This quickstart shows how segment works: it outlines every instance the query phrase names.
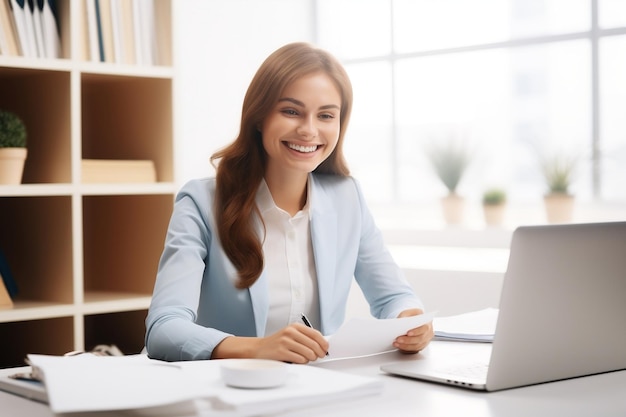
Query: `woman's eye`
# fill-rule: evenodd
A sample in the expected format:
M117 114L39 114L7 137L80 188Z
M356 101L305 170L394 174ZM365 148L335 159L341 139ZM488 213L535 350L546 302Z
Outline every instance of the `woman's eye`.
M294 116L298 115L298 112L296 110L292 109L284 109L283 108L282 113L290 116Z
M318 117L320 117L320 119L328 120L336 118L334 114L324 113L326 114L322 114Z

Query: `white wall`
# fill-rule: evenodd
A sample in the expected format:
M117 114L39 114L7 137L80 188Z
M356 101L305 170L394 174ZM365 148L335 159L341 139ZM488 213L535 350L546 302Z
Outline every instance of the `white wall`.
M284 44L295 41L311 41L313 32L311 18L312 3L308 0L185 0L172 2L174 10L174 58L176 70L174 99L175 111L175 133L177 140L175 163L176 178L180 185L190 179L214 174L209 162L210 155L219 148L230 142L237 135L243 98L248 85L261 62L273 51Z

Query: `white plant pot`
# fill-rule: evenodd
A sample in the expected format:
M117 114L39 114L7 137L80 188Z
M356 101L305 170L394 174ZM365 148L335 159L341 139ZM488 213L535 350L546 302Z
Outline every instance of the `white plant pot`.
M544 197L546 216L548 223L568 223L572 221L575 200L574 196L566 194L549 194Z
M498 227L502 225L504 220L504 216L506 209L506 204L483 204L483 210L485 222L487 226L491 226Z
M445 222L449 225L458 225L462 224L464 220L465 200L464 198L456 194L449 194L441 199L442 209Z
M27 148L0 148L0 184L11 185L21 184L24 167L27 154Z

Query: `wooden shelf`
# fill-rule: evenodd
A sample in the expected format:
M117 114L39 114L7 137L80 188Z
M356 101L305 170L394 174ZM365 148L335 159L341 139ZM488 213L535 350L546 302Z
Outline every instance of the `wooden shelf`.
M0 310L0 323L34 320L63 317L71 317L75 312L75 308L74 304L68 304L38 301L30 301L14 300L13 308Z
M143 345L144 321L149 305L159 259L176 191L174 172L173 88L175 71L172 65L172 0L155 0L160 58L155 66L89 62L84 51L84 1L59 0L62 59L38 59L0 55L0 107L18 114L26 124L28 154L21 185L0 185L0 246L9 263L19 290L13 308L0 310L0 367L19 366L27 353L62 354L68 351L89 349L98 343L116 344L126 353L139 351ZM149 160L154 163L156 182L82 184L81 161L85 159Z

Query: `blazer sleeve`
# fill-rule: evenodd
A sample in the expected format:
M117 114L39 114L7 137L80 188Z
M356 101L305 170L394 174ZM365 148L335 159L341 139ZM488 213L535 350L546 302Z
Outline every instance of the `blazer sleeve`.
M186 184L177 195L158 269L153 295L146 322L145 347L150 357L169 361L200 359L209 359L215 346L230 334L214 329L196 323L202 283L208 254L213 237L209 219L211 200L207 180L194 180Z

